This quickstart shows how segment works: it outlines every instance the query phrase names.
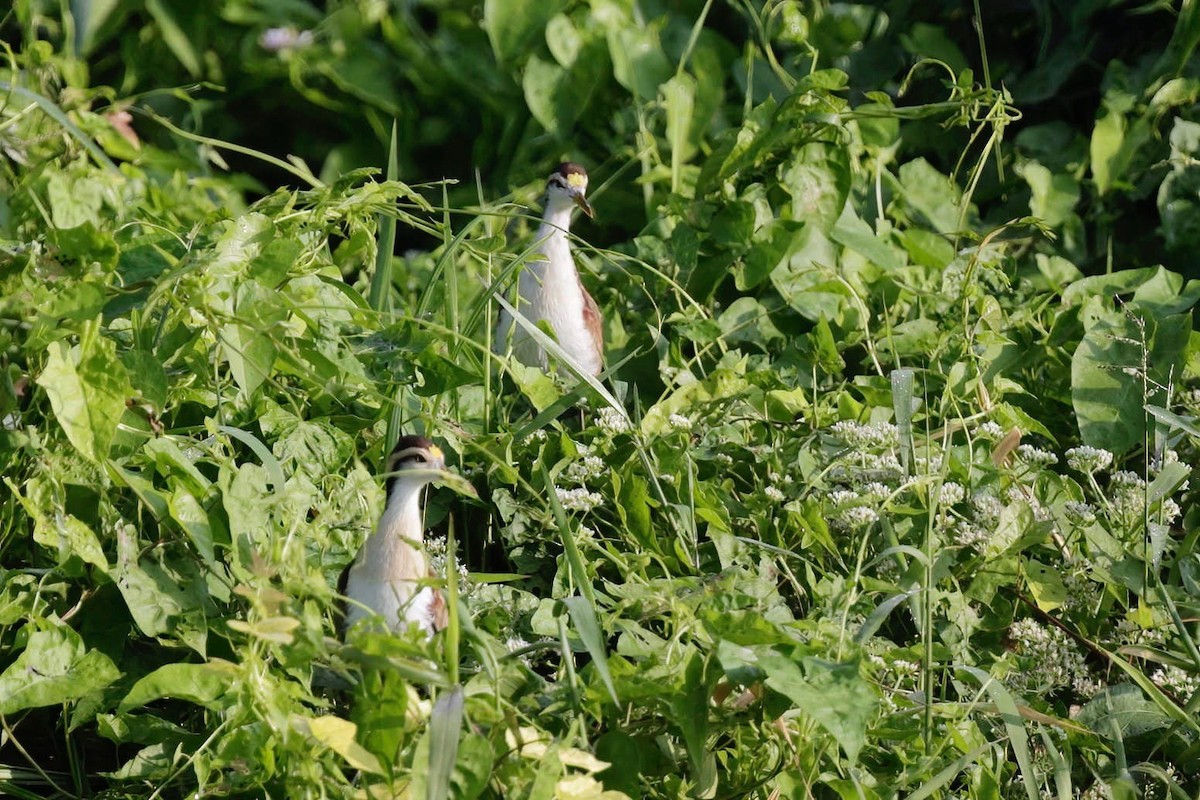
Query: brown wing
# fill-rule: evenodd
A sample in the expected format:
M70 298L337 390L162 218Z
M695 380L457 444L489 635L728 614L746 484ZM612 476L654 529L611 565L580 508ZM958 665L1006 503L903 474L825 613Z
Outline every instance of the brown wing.
M596 303L580 282L580 290L583 296L584 304L583 314L585 326L595 346L598 361L603 365L603 347L602 316ZM598 369L596 374L600 374Z

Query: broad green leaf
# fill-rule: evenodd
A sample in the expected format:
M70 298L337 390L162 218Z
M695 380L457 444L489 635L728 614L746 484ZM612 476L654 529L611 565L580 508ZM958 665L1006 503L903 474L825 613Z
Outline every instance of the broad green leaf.
M1107 738L1113 738L1115 725L1124 739L1164 728L1172 724L1171 718L1162 712L1137 686L1127 683L1121 683L1104 689L1084 705L1074 719L1078 723L1085 725L1098 735Z
M673 69L661 45L657 29L649 25L625 26L609 29L607 38L614 75L619 84L643 101L657 98L659 86L671 78Z
M901 164L899 171L900 187L904 202L924 218L932 228L934 233L943 235L955 233L958 224L961 200L959 187L949 178L941 173L922 157Z
M547 0L547 2L529 3L522 0L485 0L483 7L483 23L497 61L509 67L528 51L528 46L534 37L544 30L549 20L563 9L565 2L561 0Z
M1020 173L1031 188L1030 211L1032 215L1051 227L1059 227L1071 217L1080 197L1080 187L1078 181L1071 174L1063 172L1055 173L1038 162L1028 162L1020 169Z
M1061 607L1068 601L1069 597L1068 591L1061 577L1057 571L1035 560L1028 560L1023 564L1027 583L1037 605L1042 611L1049 612Z
M47 363L37 382L47 393L56 418L71 442L82 455L95 462L102 462L107 456L119 421L124 411L129 389L124 367L116 357L114 343L106 337L84 337L78 356L62 341L53 342L47 350Z
M661 86L666 112L666 130L671 158L671 183L672 191L678 192L681 184L681 172L683 165L695 153L695 145L691 138L692 121L695 108L696 80L686 72L679 72Z
M790 218L829 233L842 214L851 186L851 174L847 149L817 142L807 144L795 151L791 158L778 169L779 184L791 195Z
M101 215L105 186L98 180L55 170L47 176L46 192L50 205L54 227L61 229L73 229L78 228L92 236L96 235L95 222ZM82 248L74 247L68 249L68 253L76 251L78 255L83 255Z
M0 676L0 714L11 715L21 710L70 702L107 687L120 677L120 672L108 657L96 650L87 650L80 636L67 625L59 623L54 628L32 632L24 649Z
M193 495L185 489L180 488L171 495L168 504L171 516L180 526L196 548L197 551L206 562L212 562L215 557L212 531L207 514Z
M1092 132L1090 147L1090 156L1093 179L1100 194L1106 194L1111 188L1114 181L1122 176L1118 160L1125 137L1126 120L1122 114L1114 110L1109 110L1102 118L1097 121Z
M341 756L352 768L378 775L385 774L379 760L356 741L357 726L353 722L331 715L326 715L320 717L300 720L301 724L315 739Z
M140 678L129 690L118 706L117 713L122 714L162 698L170 698L187 701L216 711L224 706L223 699L232 688L237 676L235 665L220 660L206 663L169 663Z
M866 728L875 715L878 699L868 683L860 677L858 662L836 663L812 657L803 657L798 663L775 651L759 654L758 664L767 674L766 685L784 695L834 737L853 763L866 743Z
M1156 399L1157 390L1149 389L1151 396L1145 398L1142 378L1138 373L1144 354L1148 361L1151 374L1147 377L1162 384L1169 382L1171 375L1178 375L1188 343L1191 326L1190 315L1179 314L1157 319L1146 319L1146 355L1138 342L1143 338L1139 327L1123 316L1100 320L1089 326L1072 359L1071 384L1072 402L1076 413L1081 436L1085 444L1106 449L1118 455L1141 443L1146 427L1144 406Z

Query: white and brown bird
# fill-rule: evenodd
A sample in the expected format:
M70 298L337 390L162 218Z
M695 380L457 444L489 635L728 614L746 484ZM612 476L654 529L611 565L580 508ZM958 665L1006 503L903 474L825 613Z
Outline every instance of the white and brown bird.
M348 599L344 627L348 629L360 620L374 614L379 615L391 630L402 630L415 622L428 636L447 625L447 608L443 592L428 585L428 579L433 577L424 546L424 525L420 494L428 483L454 477L446 471L443 453L433 442L423 437L409 435L400 438L387 461L386 506L376 530L366 541L346 573L343 593Z
M582 285L572 251L569 233L572 211L577 207L590 217L595 215L586 198L588 175L582 166L565 161L551 173L547 183L545 208L541 224L536 234L537 250L524 266L519 278L516 309L535 324L541 321L549 323L559 344L581 372L588 375L598 375L602 368L603 342L600 313L596 303ZM504 309L501 314L496 341L497 350L503 353L511 333L513 354L524 364L546 369L548 361L544 348Z

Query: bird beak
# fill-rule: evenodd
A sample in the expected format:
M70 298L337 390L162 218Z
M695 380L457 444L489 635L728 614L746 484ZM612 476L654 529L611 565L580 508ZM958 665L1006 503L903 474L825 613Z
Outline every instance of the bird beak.
M590 218L594 218L595 214L593 209L582 193L577 191L577 192L572 193L572 198L577 206Z

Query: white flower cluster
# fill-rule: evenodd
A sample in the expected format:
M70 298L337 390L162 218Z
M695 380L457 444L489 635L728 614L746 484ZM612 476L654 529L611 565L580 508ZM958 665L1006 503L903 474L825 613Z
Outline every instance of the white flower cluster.
M774 485L767 485L764 489L764 495L773 502L780 503L784 502L787 498L785 494Z
M1200 674L1191 673L1175 666L1167 666L1157 669L1151 676L1151 680L1159 687L1174 694L1178 698L1186 702L1190 698L1200 689Z
M853 460L847 458L830 469L829 478L834 481L855 484L864 483L869 484L874 483L881 484L896 483L904 478L905 472L897 457L892 452L880 455L868 454L853 454Z
M1109 450L1087 446L1081 446L1067 450L1066 455L1068 466L1078 472L1092 474L1105 470L1112 464L1114 456Z
M448 559L447 552L447 539L440 537L428 539L425 543L425 550L428 557L431 570L435 575L443 575L447 574L446 568ZM458 578L459 591L464 595L469 594L472 587L469 570L455 555L454 562Z
M976 428L975 433L982 438L995 441L1002 439L1005 434L1000 425L992 421L986 421Z
M971 500L971 504L975 521L979 524L986 527L993 527L997 525L1004 507L1001 501L990 491L975 492Z
M898 439L896 425L889 423L861 423L849 420L844 420L836 423L831 427L831 432L849 446L856 449L878 449L894 446Z
M598 493L590 491L583 487L568 489L556 488L556 493L559 501L565 510L588 512L603 502L603 497Z
M947 506L951 506L963 501L966 496L966 490L961 484L951 481L947 481L942 484L939 491L938 500L941 505Z
M629 422L625 414L618 410L609 406L607 406L599 410L597 417L597 423L600 428L611 435L614 435L627 432L630 428Z
M1032 445L1024 444L1018 447L1016 452L1019 459L1027 463L1037 466L1051 466L1058 462L1058 456L1051 452L1042 449Z
M989 531L972 523L960 520L954 527L954 540L957 545L968 549L979 550L987 541L991 535Z
M1075 501L1067 501L1064 505L1064 510L1068 520L1077 526L1088 526L1096 521L1096 513L1094 508L1089 504L1085 502Z
M838 515L837 521L849 528L854 528L865 527L873 523L879 519L878 512L867 506L856 506L844 509Z
M1065 632L1058 628L1044 626L1030 618L1012 623L1010 634L1025 662L1026 668L1014 675L1013 679L1025 690L1043 692L1063 688L1070 688L1079 696L1089 698L1102 688L1101 684L1092 678L1083 654Z
M582 484L601 475L608 469L604 460L581 449L582 458L569 464L564 474L567 479L577 484Z
M684 431L689 431L692 427L692 421L688 416L677 413L671 413L668 418L668 424L673 428Z

